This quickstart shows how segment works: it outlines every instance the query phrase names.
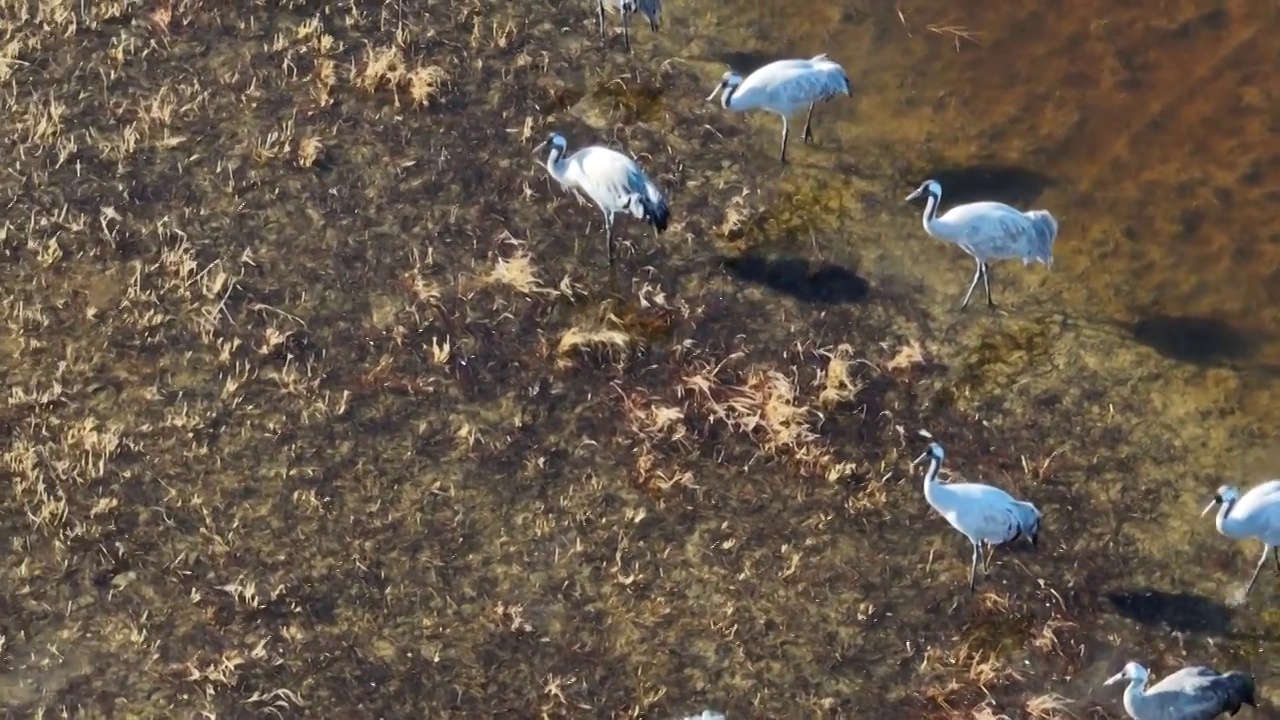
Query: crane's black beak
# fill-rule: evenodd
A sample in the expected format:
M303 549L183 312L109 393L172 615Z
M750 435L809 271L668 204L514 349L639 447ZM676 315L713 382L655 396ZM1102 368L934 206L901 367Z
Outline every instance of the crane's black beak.
M905 198L905 202L909 202L921 196L924 192L923 188L919 188L913 192Z
M531 154L537 154L543 150L547 146L549 141L544 140L544 141L538 144L531 152Z

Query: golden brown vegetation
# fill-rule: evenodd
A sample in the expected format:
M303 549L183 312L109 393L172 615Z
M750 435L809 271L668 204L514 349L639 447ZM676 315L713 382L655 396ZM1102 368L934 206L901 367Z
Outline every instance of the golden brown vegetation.
M1041 681L1080 670L1084 639L1103 625L1091 594L1106 579L1070 558L1100 553L1102 541L1058 525L1070 551L1045 552L1034 571L1011 553L996 588L957 602L948 544L921 550L921 535L944 536L918 497L911 432L922 426L948 428L948 443L974 472L1015 474L1051 509L1080 500L1066 477L1083 473L1112 416L1047 448L1041 430L991 416L981 404L1000 374L930 340L915 305L817 306L743 286L708 265L705 239L719 233L733 243L809 241L805 210L844 208L834 181L787 195L726 183L719 159L700 156L698 145L736 130L677 97L694 96L706 79L671 62L649 72L595 47L589 6L553 9L485 1L218 4L214 2L0 2L0 100L11 151L3 182L1 346L8 360L0 416L1 522L9 540L0 599L0 708L15 717L309 717L674 716L711 704L740 716L865 715L869 706L901 716L1066 717L1069 704ZM554 126L583 140L613 138L648 156L661 183L681 191L680 218L662 240L630 227L620 269L604 271L594 212L562 199L526 158L528 142ZM1084 401L1078 375L1072 387L1020 393L1077 393L1042 416L1044 427L1070 426ZM865 678L897 667L905 684L881 685ZM775 167L765 156L746 160L746 178ZM587 62L609 65L587 78L574 68ZM958 372L967 391L944 394Z

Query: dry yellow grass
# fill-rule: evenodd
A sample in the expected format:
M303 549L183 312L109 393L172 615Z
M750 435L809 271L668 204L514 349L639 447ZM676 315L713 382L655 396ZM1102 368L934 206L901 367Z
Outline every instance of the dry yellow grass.
M853 359L853 347L843 343L831 352L825 372L819 376L822 386L818 399L819 405L825 409L829 409L839 404L853 400L862 388L855 375L855 365L857 361Z
M1039 720L1063 720L1078 717L1073 713L1068 710L1071 701L1055 693L1048 693L1031 698L1027 701L1025 708L1028 715Z
M520 250L509 257L501 257L496 260L493 267L483 278L485 284L504 286L527 295L543 294L556 292L547 288L542 283L537 270L533 263L533 257L525 251Z
M615 327L600 324L593 326L572 326L561 334L555 349L556 362L559 367L567 368L573 365L572 355L581 350L592 350L610 353L616 358L624 356L635 344L635 338Z
M656 69L595 46L589 9L458 0L447 3L246 4L0 1L0 121L10 142L0 234L0 346L7 360L0 396L0 521L12 548L0 563L0 714L16 717L495 716L520 708L553 716L675 717L709 697L737 716L851 715L872 706L898 717L1070 716L1037 678L1073 674L1102 626L1086 603L1041 584L1009 585L958 605L914 547L923 514L905 428L947 425L976 475L1008 468L997 441L1026 453L1025 472L1051 507L1081 506L1110 479L1093 433L1120 433L1151 396L1074 375L1067 385L1036 379L1019 386L1016 402L1092 384L1116 409L1076 428L1070 415L1089 405L1074 396L1037 414L1056 442L961 399L941 409L920 399L977 363L928 332L927 309L896 300L854 306L795 303L708 269L706 237L810 246L815 208L829 209L812 242L826 248L858 247L864 236L828 233L854 206L827 181L754 182L777 169L772 157L741 156L726 173L723 154L700 152L734 122L698 104L706 73L669 62ZM547 181L524 150L551 127L615 140L653 160L654 176L678 193L677 239L648 240L611 270L571 244L598 231L591 213L547 214ZM1065 587L1104 588L1117 572L1080 560L1103 555L1099 538L1058 514L1062 549L1025 563ZM861 681L864 657L900 658L906 638L926 688L923 700ZM1017 618L1021 673L983 625L1003 614ZM637 119L590 132L592 102L623 108ZM872 234L892 228L869 201L857 210Z

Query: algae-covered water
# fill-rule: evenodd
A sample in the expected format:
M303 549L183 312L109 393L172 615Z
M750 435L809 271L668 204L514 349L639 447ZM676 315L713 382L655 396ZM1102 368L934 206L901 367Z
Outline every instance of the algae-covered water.
M1254 484L1276 468L1278 246L1269 208L1275 8L1260 2L1121 8L1012 2L942 11L933 3L845 2L801 12L782 2L668 3L661 33L636 28L630 57L617 36L600 45L591 3L510 7L486 1L221 4L0 2L0 92L10 149L0 243L6 393L0 408L0 522L10 547L0 566L0 706L12 717L679 717L713 707L735 717L1120 717L1119 693L1099 683L1131 658L1162 674L1189 660L1253 672L1266 699L1280 677L1277 580L1268 569L1246 604L1238 596L1261 547L1222 539L1198 513L1220 483ZM996 309L956 310L973 268L961 253L927 237L905 195L926 176L941 179L951 201L985 198L1050 209L1062 223L1053 269L995 266ZM673 223L662 237L624 221L618 266L606 267L598 215L555 188L530 151L553 128L576 146L600 142L628 149L672 195ZM922 501L919 429L946 445L951 474L993 482L1037 503L1047 516L1040 549L1001 548L975 596L964 593L969 549ZM787 168L777 164L777 118L729 115L704 99L724 70L822 51L847 67L856 91L817 110L812 145L793 142Z

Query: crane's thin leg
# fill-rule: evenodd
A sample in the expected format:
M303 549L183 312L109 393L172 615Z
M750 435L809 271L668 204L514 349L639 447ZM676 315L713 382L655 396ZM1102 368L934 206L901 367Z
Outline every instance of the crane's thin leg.
M1276 569L1278 574L1280 574L1280 546L1272 547L1273 556L1275 560Z
M614 263L614 251L612 233L612 216L609 212L605 211L604 218L608 264L611 268Z
M989 273L990 271L989 264L985 263L981 263L980 265L987 302L989 307L994 307L994 303L991 294L989 280Z
M974 591L976 582L976 573L980 555L982 555L979 543L973 543L973 550L969 583L969 588L971 592Z
M604 41L605 37L605 17L604 0L598 0L598 10L599 32L601 41Z
M811 131L811 120L815 104L811 103L809 107L803 134L803 140L806 144L814 139Z
M782 163L786 163L786 152L789 135L789 127L788 118L784 115L782 118L783 125L782 130L782 137L780 159Z
M622 22L624 34L624 46L627 52L631 52L631 48L629 40L629 17L630 13L623 11L622 14Z
M1264 551L1256 567L1253 575L1247 585L1245 591L1246 596L1253 586L1268 558L1270 547L1264 545Z
M983 275L983 264L979 261L977 264L977 269L960 308L962 310L966 308L970 301L973 292L979 280Z

